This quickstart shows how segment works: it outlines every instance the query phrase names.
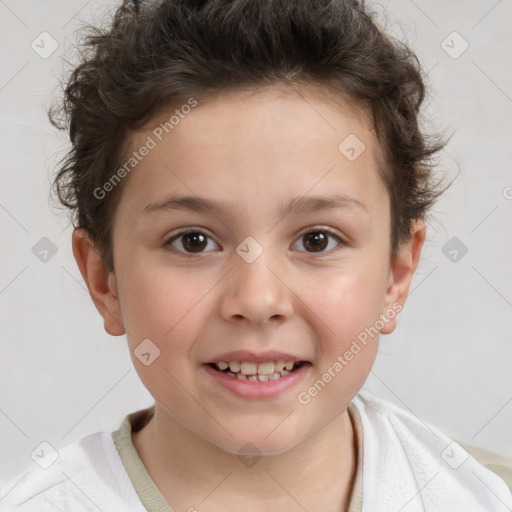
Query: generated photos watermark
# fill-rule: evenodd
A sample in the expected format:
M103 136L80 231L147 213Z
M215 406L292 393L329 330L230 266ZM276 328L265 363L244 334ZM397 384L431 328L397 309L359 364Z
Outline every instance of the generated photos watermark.
M395 302L390 308L388 308L372 326L366 328L358 334L357 339L353 340L348 350L345 351L343 355L338 355L337 358L315 382L306 390L300 392L297 396L299 403L303 405L309 404L314 397L326 387L328 383L332 381L367 345L368 341L372 339L380 333L381 329L401 311L403 307L399 302Z
M191 112L192 108L198 104L197 100L192 97L178 109L175 109L174 114L166 121L161 123L152 131L152 135L148 135L144 143L137 150L133 151L131 155L117 171L100 187L95 188L93 192L94 197L99 200L103 200L109 192L111 192L132 170L136 168L141 161L162 141L164 137L168 134Z

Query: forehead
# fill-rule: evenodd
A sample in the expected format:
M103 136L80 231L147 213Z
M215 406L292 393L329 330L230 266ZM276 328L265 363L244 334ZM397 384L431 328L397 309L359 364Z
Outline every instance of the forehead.
M373 156L377 158L381 157L378 144L373 140L374 132L370 109L329 86L306 84L275 84L267 86L238 88L229 88L213 92L200 98L196 105L188 115L173 118L179 122L170 130L179 144L195 143L201 138L233 141L251 134L262 142L266 131L274 137L277 130L280 134L280 139L288 140L297 135L307 136L311 141L325 137L330 142L336 142L348 128L355 132L376 152ZM139 135L143 136L168 125L173 113L177 113L182 109L176 105L168 109L162 109ZM161 135L170 135L169 130ZM184 101L182 107L186 106Z
M178 190L181 194L225 198L238 205L259 201L262 205L269 203L269 190L280 191L273 196L279 201L276 210L290 198L310 194L318 196L333 192L355 196L368 196L386 193L377 171L380 160L380 151L367 110L327 88L308 86L286 86L281 85L254 89L225 90L197 100L196 107L180 110L180 106L162 110L144 128L132 135L129 151L135 151L151 138L156 145L138 165L125 184L123 195L130 195L131 213L140 215L147 206ZM338 188L343 183L345 189Z

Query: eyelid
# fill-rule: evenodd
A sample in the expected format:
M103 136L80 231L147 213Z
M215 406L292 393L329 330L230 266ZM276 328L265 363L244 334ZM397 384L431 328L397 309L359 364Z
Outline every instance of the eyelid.
M348 243L343 237L331 228L321 225L314 225L307 227L300 231L298 235L298 237L302 236L305 234L312 232L326 232L330 235L342 242L344 243Z

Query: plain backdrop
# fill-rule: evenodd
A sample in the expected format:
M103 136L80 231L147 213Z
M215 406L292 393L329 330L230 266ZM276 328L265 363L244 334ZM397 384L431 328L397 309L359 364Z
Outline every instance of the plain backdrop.
M433 128L455 132L441 160L439 171L456 181L433 211L428 224L428 237L409 297L393 334L382 337L378 359L364 387L445 431L448 435L512 457L512 308L512 250L510 225L512 218L512 93L511 32L512 6L510 1L395 0L372 5L377 12L388 11L388 30L412 45L429 76L428 116ZM58 133L48 122L46 112L63 71L62 56L73 57L74 32L83 21L101 21L116 2L76 0L24 1L4 0L0 2L0 163L1 167L0 196L1 253L0 282L1 333L0 383L0 485L32 464L31 454L43 440L58 448L95 431L116 429L126 414L152 404L152 398L140 382L130 360L125 337L110 337L103 329L103 323L88 294L71 251L71 229L66 214L52 209L49 200L50 178L67 145L66 134ZM46 261L41 261L41 247L50 248Z

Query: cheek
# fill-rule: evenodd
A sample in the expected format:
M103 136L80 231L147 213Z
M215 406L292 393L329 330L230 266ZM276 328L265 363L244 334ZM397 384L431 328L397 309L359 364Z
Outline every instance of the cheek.
M317 335L320 342L320 373L331 371L329 375L325 375L325 379L336 383L329 387L331 391L351 394L351 390L360 387L368 375L377 354L379 334L376 324L380 317L383 298L382 283L382 268L378 271L378 265L373 265L373 270L362 264L357 270L353 266L349 272L340 271L332 274L328 280L329 284L322 287L316 286L309 287L309 294L303 289L308 298L304 302L309 305L317 317L315 324L318 328ZM326 399L331 393L324 394Z
M183 383L191 375L184 363L194 359L194 352L196 348L194 341L205 335L201 330L213 306L209 301L208 293L215 284L213 277L201 279L192 278L191 273L168 271L155 265L140 265L137 269L135 265L129 275L129 285L123 291L123 315L127 328L127 337L133 362L142 381L152 393L166 389L165 393L172 393L177 389L176 399L180 400L179 387L174 378ZM148 339L157 347L149 346L159 355L148 367L136 358L142 342ZM169 386L162 386L162 382L168 382Z
M189 387L187 380L190 376L190 369L185 364L190 358L194 345L191 341L197 339L200 326L198 315L206 316L201 299L206 293L208 288L205 283L200 283L196 286L191 286L190 280L172 273L152 271L144 274L144 278L137 277L135 270L130 277L130 289L125 290L123 314L127 319L130 328L127 337L133 363L140 379L156 400L162 403L180 403L183 415L190 404L182 386ZM148 348L144 352L151 354L152 363L145 365L144 358L140 357L143 339Z
M307 398L307 403L314 401L318 410L329 411L329 417L334 417L342 411L363 385L373 365L378 350L379 330L374 327L379 318L382 295L369 275L364 273L356 274L352 273L346 276L338 276L324 293L310 297L311 304L317 304L315 311L321 320L316 321L320 353L313 381L309 383L309 388L302 390L303 394L299 399L301 404L306 403L300 399Z
M383 272L362 267L358 269L342 270L331 273L322 286L309 282L308 287L304 289L304 295L308 297L305 301L311 308L325 323L332 337L343 339L356 334L369 325L373 325L379 317L384 297L382 284L383 280Z
M205 283L191 278L189 274L169 270L150 263L141 265L133 265L126 275L126 286L123 286L121 294L121 305L124 319L130 333L135 338L145 337L154 338L160 342L164 343L174 336L177 329L182 323L187 323L187 316L209 289Z

